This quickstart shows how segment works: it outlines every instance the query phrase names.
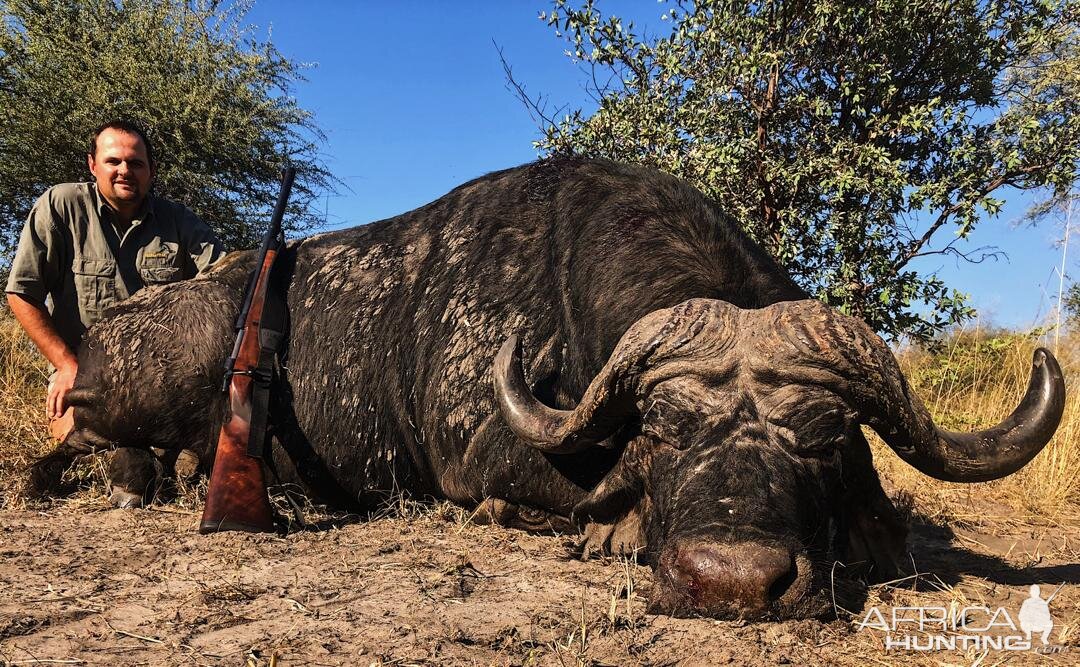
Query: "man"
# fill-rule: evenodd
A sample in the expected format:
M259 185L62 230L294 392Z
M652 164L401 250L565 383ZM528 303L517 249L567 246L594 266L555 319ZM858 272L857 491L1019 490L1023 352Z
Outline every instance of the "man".
M94 182L60 184L49 189L37 200L24 227L6 288L8 302L17 320L55 370L50 378L46 408L53 436L61 440L72 426L71 413L64 398L72 387L78 369L76 350L85 331L101 317L104 310L146 286L191 278L217 261L224 251L210 228L185 207L149 193L156 169L150 143L141 128L124 120L104 124L93 133L87 160Z

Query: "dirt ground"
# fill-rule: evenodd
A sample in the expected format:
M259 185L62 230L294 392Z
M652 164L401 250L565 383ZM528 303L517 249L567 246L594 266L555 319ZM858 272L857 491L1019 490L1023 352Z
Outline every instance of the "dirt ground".
M138 510L113 510L97 499L54 503L46 509L0 511L0 665L348 665L541 665L1074 664L1080 659L1080 520L1042 526L994 519L994 508L982 508L952 529L917 524L911 542L918 576L870 589L862 606L836 620L746 624L705 619L677 619L646 614L651 570L621 560L575 560L572 537L542 536L470 523L463 512L449 505L419 506L410 503L388 517L365 521L338 518L290 535L196 534L197 512L173 504ZM1051 604L1054 654L990 650L886 651L881 630L860 627L868 609L907 606L1004 606L1014 619L1033 582L1042 585L1045 597L1064 582Z

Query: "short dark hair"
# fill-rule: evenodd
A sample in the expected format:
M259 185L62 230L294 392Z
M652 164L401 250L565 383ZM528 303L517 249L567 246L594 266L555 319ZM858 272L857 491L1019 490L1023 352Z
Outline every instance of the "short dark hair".
M137 124L128 120L116 119L107 122L97 127L90 138L89 149L89 154L96 157L96 143L101 133L108 129L112 129L137 135L142 141L145 147L148 159L151 166L155 164L153 149L146 132Z

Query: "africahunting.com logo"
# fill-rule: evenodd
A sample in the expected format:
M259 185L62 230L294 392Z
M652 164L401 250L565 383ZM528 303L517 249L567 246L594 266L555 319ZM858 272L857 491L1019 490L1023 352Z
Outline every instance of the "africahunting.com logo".
M886 633L882 639L886 651L991 650L1014 651L1033 651L1045 654L1066 652L1067 647L1050 643L1054 622L1049 606L1057 591L1046 599L1042 599L1040 586L1036 584L1029 587L1029 596L1022 604L1015 617L1004 607L991 608L983 605L940 607L892 607L883 611L878 607L870 607L858 625L858 630L876 630Z

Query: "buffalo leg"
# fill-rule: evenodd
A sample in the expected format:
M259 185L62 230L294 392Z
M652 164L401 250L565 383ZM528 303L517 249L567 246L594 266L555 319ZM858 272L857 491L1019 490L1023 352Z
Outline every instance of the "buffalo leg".
M519 504L541 509L554 515L568 516L585 493L582 489L595 485L598 480L572 480L557 468L547 456L523 444L519 444L499 415L491 414L468 441L461 460L436 473L439 489L445 497L461 505L469 506L487 498L499 498L512 505Z
M198 474L201 462L197 454L191 449L164 449L152 448L149 452L138 448L120 448L110 454L108 472L110 491L110 501L114 506L122 508L137 507L149 504L160 490L165 479L190 481Z
M567 518L542 510L508 502L497 498L487 498L478 505L471 518L474 523L482 525L494 524L535 533L573 533L578 531Z
M30 465L25 490L25 494L29 497L38 499L53 496L62 495L71 490L71 485L64 482L63 477L72 464L77 455L70 452L62 451L62 446Z
M140 507L151 502L160 487L164 476L164 465L151 451L136 448L124 447L116 450L109 455L108 475L110 488L110 503L119 508Z

